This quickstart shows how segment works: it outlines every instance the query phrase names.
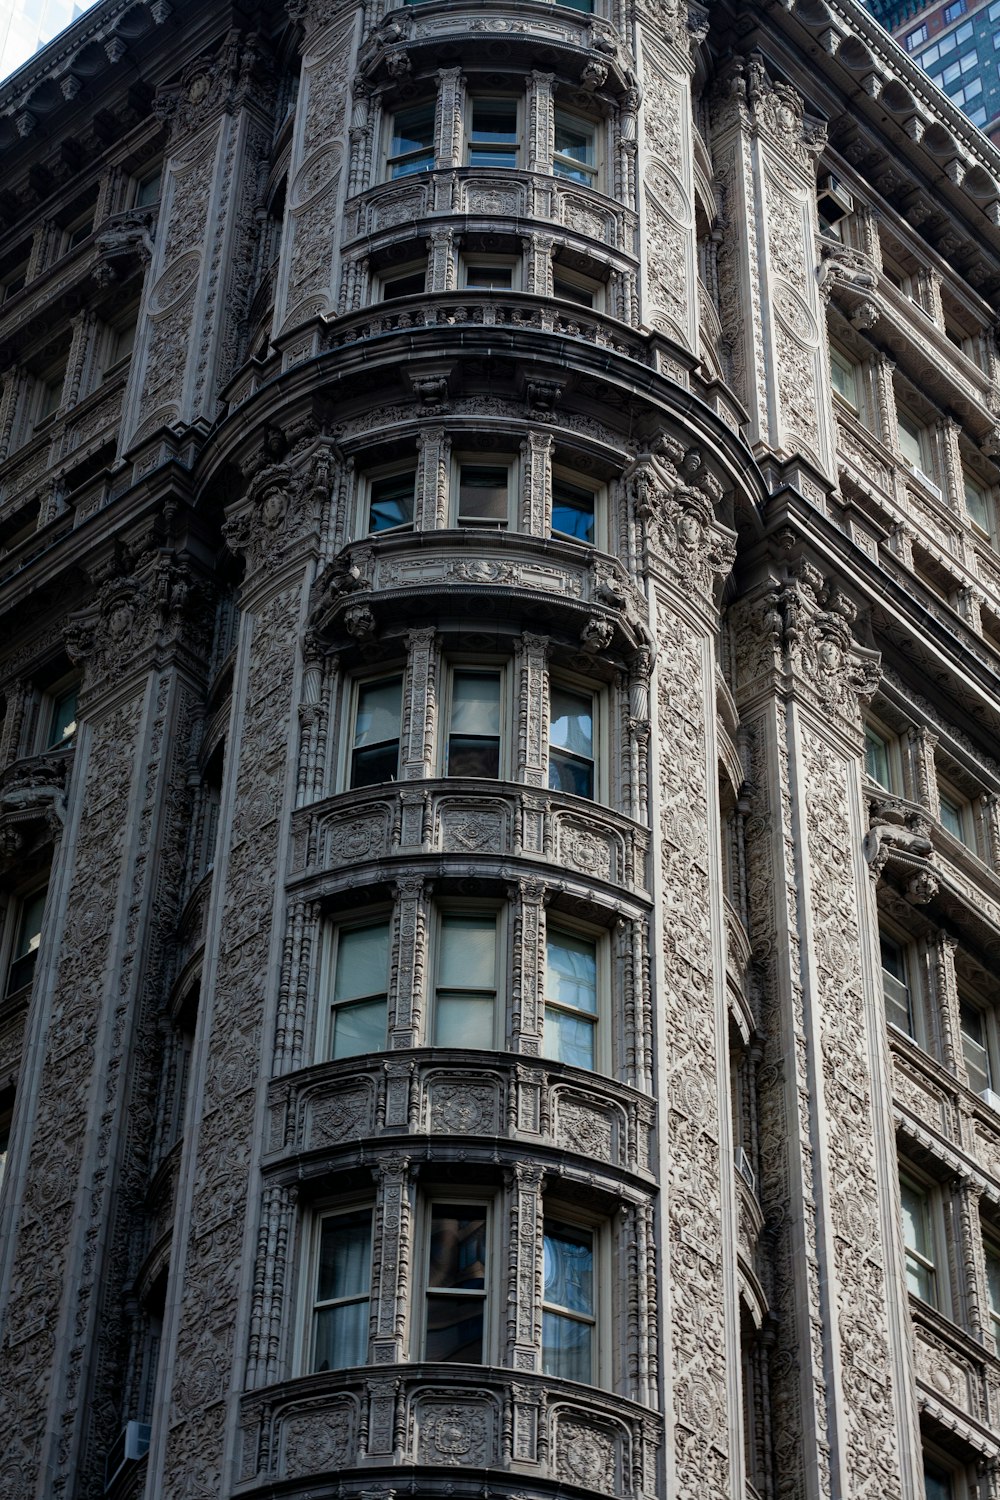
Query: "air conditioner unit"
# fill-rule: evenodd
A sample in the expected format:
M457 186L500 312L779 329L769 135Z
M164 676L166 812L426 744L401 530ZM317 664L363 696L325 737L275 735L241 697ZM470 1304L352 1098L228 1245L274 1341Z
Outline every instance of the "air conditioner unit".
M127 1422L107 1456L105 1472L105 1490L109 1490L115 1480L125 1467L143 1457L149 1451L151 1427L149 1423L131 1420Z
M992 1109L1000 1114L1000 1094L990 1088L986 1088L980 1092L979 1097Z
M817 185L817 204L819 215L829 223L836 223L854 213L854 203L851 194L834 174L827 174L819 178Z
M734 1152L736 1170L752 1191L756 1191L756 1184L755 1173L745 1148L738 1146Z

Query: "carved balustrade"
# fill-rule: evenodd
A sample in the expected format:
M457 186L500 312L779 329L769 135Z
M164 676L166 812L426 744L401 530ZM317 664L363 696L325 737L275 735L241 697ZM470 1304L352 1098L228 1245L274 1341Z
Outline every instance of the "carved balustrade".
M310 1485L334 1472L377 1470L394 1463L443 1465L456 1471L489 1469L496 1495L510 1494L504 1475L516 1476L516 1493L528 1500L534 1480L546 1495L551 1484L576 1486L618 1500L640 1500L654 1491L656 1452L662 1437L662 1420L649 1410L612 1395L551 1378L489 1368L408 1365L389 1371L373 1370L366 1376L313 1375L243 1398L238 1494L268 1496L278 1480L290 1500L301 1500Z
M648 1097L603 1075L529 1057L495 1053L474 1053L437 1049L394 1053L386 1058L323 1063L271 1082L268 1090L268 1165L273 1167L305 1153L323 1156L322 1171L335 1164L340 1149L354 1162L360 1145L393 1136L461 1139L468 1159L495 1151L498 1142L522 1143L570 1154L601 1168L649 1178L655 1108Z
M375 794L343 793L297 811L293 818L292 872L297 878L335 874L339 882L356 881L359 870L392 856L442 854L456 856L456 864L473 858L483 871L483 860L521 859L561 870L570 879L601 882L643 897L649 891L649 831L630 819L586 800L511 783L489 782L463 785L455 780L428 780L392 785Z

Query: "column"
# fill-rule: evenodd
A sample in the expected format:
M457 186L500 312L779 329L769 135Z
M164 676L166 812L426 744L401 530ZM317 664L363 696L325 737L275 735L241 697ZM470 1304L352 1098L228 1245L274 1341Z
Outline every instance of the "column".
M751 818L746 827L750 936L759 964L763 1062L758 1076L761 1159L760 1193L766 1219L780 1214L783 1226L775 1242L776 1334L772 1399L786 1414L777 1471L806 1474L803 1495L856 1494L873 1489L888 1500L921 1500L909 1322L899 1232L900 1208L887 1041L883 1018L875 888L861 851L867 823L863 785L863 710L878 684L878 657L853 638L854 606L786 533L787 551L776 541L771 568L735 611L736 700L749 737ZM882 1252L858 1257L855 1240L838 1229L845 1213L870 1226L871 1240Z
M378 1185L373 1242L377 1252L372 1269L372 1293L375 1324L372 1358L375 1365L394 1365L407 1360L406 1342L408 1301L411 1289L410 1263L412 1254L413 1190L409 1158L402 1156L390 1156L376 1168ZM388 1453L389 1449L372 1443L369 1451Z
M957 1261L964 1291L966 1317L970 1333L988 1347L992 1346L985 1258L982 1235L979 1189L971 1179L963 1177L955 1180L952 1187L953 1197L956 1203L959 1238Z
M27 390L28 378L26 371L20 365L11 365L3 374L2 390L0 394L0 462L7 458L18 446L23 417L20 409Z
M932 817L938 818L940 806L934 754L937 743L937 736L923 726L910 726L900 740L905 751L904 762L904 786L907 795L922 805Z
M251 1390L277 1382L282 1372L281 1350L284 1328L287 1320L286 1289L289 1244L291 1239L297 1193L294 1188L270 1183L263 1192L250 1317L250 1334L245 1388Z
M525 274L525 283L524 290L529 294L549 297L553 296L553 277L552 266L553 262L554 240L551 235L533 233L522 238L523 262Z
M939 466L939 472L944 482L942 487L949 506L960 517L967 519L964 491L964 480L959 441L962 430L961 424L948 415L933 423L932 434Z
M513 965L511 987L511 1050L533 1056L539 1056L543 1021L542 1012L545 960L544 909L546 890L543 882L532 879L519 880L514 890L513 917Z
M97 325L96 316L88 310L81 310L70 321L72 336L60 406L63 411L75 406L80 398L88 393L94 359L94 338Z
M533 428L521 443L522 473L520 516L520 529L537 537L547 537L551 527L551 468L553 441L552 435Z
M457 264L456 237L452 228L439 226L432 229L429 242L428 291L451 291L455 289L457 280Z
M961 1041L960 1012L954 958L959 943L949 934L939 931L929 943L930 976L932 988L931 998L933 1015L936 1021L942 1063L964 1083L968 1082Z
M417 436L418 467L416 486L414 528L418 531L444 529L448 524L449 473L451 448L450 439L442 428L422 429Z
M517 1164L507 1178L511 1199L507 1301L507 1360L519 1373L539 1370L541 1353L536 1332L542 1295L543 1243L542 1190L545 1176L540 1165L527 1162Z
M893 373L896 367L894 362L880 350L873 359L874 392L877 410L878 425L877 434L888 448L898 455L900 450Z
M818 121L805 118L802 96L789 86L771 80L757 54L730 64L715 115L715 160L723 186L724 216L740 231L728 234L718 252L723 324L732 342L737 389L751 413L750 443L763 442L776 451L799 451L835 480L834 421L825 372L825 319L815 269L815 160L825 144L825 131Z

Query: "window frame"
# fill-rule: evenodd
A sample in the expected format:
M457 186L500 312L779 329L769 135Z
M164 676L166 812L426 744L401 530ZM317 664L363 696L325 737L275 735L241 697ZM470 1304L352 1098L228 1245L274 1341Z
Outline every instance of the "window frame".
M363 914L340 913L324 925L317 1013L316 1055L318 1063L333 1063L366 1056L371 1052L384 1052L388 1049L390 992L392 965L393 926L394 913L391 908L384 906ZM382 1046L364 1051L348 1052L336 1056L334 1050L336 1030L335 1017L338 1009L370 1003L381 996L383 992L372 991L364 994L347 996L340 1000L336 999L337 968L343 935L382 927L386 929L385 1019Z
M902 1034L919 1043L923 1033L919 969L913 942L901 937L892 929L879 921L880 956L880 971L886 1023ZM887 976L893 983L901 985L905 989L909 1024L905 1029L890 1014L890 1003L885 984ZM899 952L904 976L902 981L885 966L883 949L890 944Z
M986 1275L987 1305L986 1315L996 1352L1000 1356L1000 1236L988 1227L984 1226L982 1235L984 1259ZM990 1261L995 1264L996 1270L995 1282L990 1275Z
M462 290L489 292L504 291L521 291L522 257L515 255L498 254L494 255L484 252L461 253L459 261L459 285ZM509 270L512 275L509 287L486 287L471 285L468 280L468 271L479 267Z
M554 260L552 270L554 299L567 302L574 306L581 307L587 311L602 312L606 311L606 300L607 284L598 278L590 276L571 267L563 265L559 260ZM592 299L588 304L570 296L562 295L557 286L559 281L568 286L576 286L582 291L590 293Z
M400 779L403 748L402 737L404 696L406 685L406 667L401 664L396 671L391 671L354 676L349 680L349 689L345 695L345 732L343 736L342 762L337 784L343 791L364 789L368 787L389 785ZM396 680L400 682L400 701L399 734L397 740L396 776L388 781L355 781L354 758L358 747L356 743L358 714L361 693L364 688L380 683L386 684ZM389 745L390 740L374 742L374 746Z
M385 165L384 181L397 181L410 177L420 177L423 173L435 170L437 166L437 105L435 96L426 100L408 103L385 113L383 161ZM396 119L402 116L429 109L431 120L430 143L409 151L393 152L393 142L397 138ZM398 164L403 164L403 170L395 170ZM414 166L406 165L412 161Z
M904 465L911 473L940 497L941 487L933 472L934 464L929 431L926 423L920 422L911 409L897 399L896 407L899 453ZM902 436L904 432L915 442L919 456L919 463L913 464L904 449Z
M413 458L384 465L364 471L361 476L357 513L356 534L358 538L383 536L411 532L415 529L419 464L415 455ZM408 522L402 522L397 525L374 528L370 525L374 486L406 474L413 474L413 514Z
M328 1365L326 1371L319 1370L315 1360L317 1337L318 1313L328 1306L364 1301L368 1304L368 1328L364 1353L370 1356L372 1332L371 1326L375 1235L374 1231L375 1205L370 1199L360 1199L356 1202L348 1201L328 1206L317 1206L312 1215L307 1258L305 1288L308 1313L299 1323L302 1329L301 1344L297 1365L303 1375L314 1375L360 1367L349 1363ZM366 1211L369 1217L369 1234L367 1292L347 1295L337 1299L319 1299L318 1287L323 1224L332 1220L357 1216ZM360 1364L367 1365L372 1361L366 1357Z
M614 1366L612 1332L613 1289L611 1279L614 1251L611 1220L567 1204L552 1194L547 1194L543 1202L543 1248L546 1227L550 1222L591 1235L593 1248L592 1273L594 1308L593 1319L594 1337L590 1380L586 1383L599 1389L609 1389L612 1383ZM540 1370L544 1371L544 1320L546 1309L544 1255L543 1251L539 1320L543 1330L539 1361ZM550 1375L552 1379L570 1378Z
M542 1030L540 1054L543 1059L603 1076L612 1076L613 1068L611 1037L611 1000L612 968L610 949L610 937L607 931L574 921L560 912L547 909L545 916L545 958L543 971L541 1004ZM546 1049L546 1034L549 1010L558 1011L562 1014L587 1016L585 1012L548 997L548 942L553 931L590 943L594 946L595 972L595 1010L593 1014L593 1059L590 1065L569 1062Z
M38 714L33 738L35 754L45 754L68 747L74 743L79 730L80 723L78 701L82 679L78 673L70 672L64 674L50 683L41 691L38 701ZM72 727L57 739L52 737L56 713L59 706L72 696L75 700L77 716L72 722Z
M435 1188L428 1185L421 1197L417 1244L421 1248L419 1277L417 1288L420 1301L420 1316L415 1321L416 1358L425 1363L458 1364L466 1362L455 1360L432 1360L427 1352L430 1301L432 1297L477 1298L482 1304L482 1359L470 1363L477 1368L499 1363L500 1345L500 1298L498 1287L490 1284L500 1273L501 1261L498 1226L500 1217L496 1193L472 1189L465 1193L450 1187ZM482 1295L458 1288L432 1289L430 1267L434 1208L450 1206L482 1209L485 1226L483 1238L486 1252Z
M973 812L970 800L943 777L938 777L937 781L939 804L939 822L944 830L957 840L971 853L976 854L975 827ZM943 815L943 811L946 806L954 813L961 831L957 833Z
M163 192L163 173L164 164L161 160L141 173L132 175L129 196L129 207L134 209L149 208L161 203ZM143 197L144 190L155 181L157 189L155 196Z
M985 485L976 477L972 475L963 467L963 480L964 502L971 526L977 534L984 537L993 545L996 537L996 506L991 486ZM986 524L974 514L969 498L970 490L974 491L982 506L982 513Z
M523 171L525 138L525 101L523 93L501 90L480 92L469 89L466 96L464 111L464 142L463 161L465 166L475 171ZM514 143L492 143L485 139L478 146L474 132L475 110L477 103L513 103L515 110ZM490 153L491 144L496 157L508 151L515 158L512 163L497 164L490 161L473 161L475 151Z
M547 705L548 735L546 748L547 764L546 787L557 795L578 796L599 804L607 803L607 764L610 757L604 742L605 731L606 693L601 689L576 676L555 670L549 672L547 688ZM565 791L551 785L552 753L552 714L553 694L556 689L582 698L588 696L592 699L591 738L592 747L593 783L590 795ZM587 759L557 746L559 750L577 760Z
M862 409L861 394L861 367L832 341L828 344L831 373L831 387L836 397L846 405L852 413L860 419ZM852 395L845 394L836 383L834 375L836 369L848 378L852 391Z
M3 985L0 1004L25 990L29 990L34 982L38 959L44 939L48 880L36 881L11 895L5 915L2 947L0 953L3 963ZM25 916L38 898L41 898L41 912L37 934L31 933L31 939L37 938L33 948L30 941L22 954L19 950L25 930ZM16 965L29 958L31 962L28 977L14 985L13 978Z
M901 1219L907 1293L947 1316L950 1310L950 1303L944 1217L939 1186L923 1178L906 1163L900 1163L899 1174L901 1201L905 1188L916 1194L923 1200L926 1213L926 1226L930 1253L908 1243L905 1212ZM928 1285L932 1295L928 1297L910 1286L911 1258L915 1261L918 1269L930 1277Z
M987 1092L995 1096L1000 1092L1000 1023L997 1016L996 1005L961 979L958 985L959 1019L959 1039L969 1089L983 1102L991 1103L983 1098ZM981 1088L972 1080L966 1044L969 1040L984 1050L986 1084ZM981 1041L969 1037L964 1024L964 1013L975 1012L981 1023Z
M557 540L573 542L583 547L606 549L607 486L601 482L579 473L561 462L553 462L551 469L552 514L549 519L549 535ZM593 498L593 536L588 542L567 532L557 530L554 526L556 487L559 483L568 485L580 491L590 492Z
M388 294L387 289L393 282L412 278L422 273L424 283L422 293L426 295L429 264L428 257L418 258L389 267L385 267L377 273L377 289L379 294L377 300L381 302L392 300L396 297L410 297L422 294L419 292L404 292Z
M862 765L863 774L868 780L890 796L899 796L902 783L901 764L899 752L898 737L876 718L866 715L864 722L864 738L865 746ZM885 753L887 776L887 782L880 781L869 769L869 740L878 741Z
M461 780L488 779L492 781L512 780L514 771L512 685L509 659L493 657L471 657L457 656L446 659L446 678L441 702L438 766L438 774L443 778L452 776ZM495 777L482 778L468 777L449 769L452 714L455 701L454 688L455 675L463 673L497 676L499 683L498 771Z
M449 493L449 526L454 529L465 530L483 529L493 532L517 531L518 527L518 507L520 469L518 457L513 453L494 450L484 452L460 450L452 453ZM480 517L462 518L461 509L462 500L461 493L463 468L505 468L507 472L507 509L505 521L491 522Z
M482 899L453 900L444 899L435 903L429 950L430 993L426 1019L428 1045L453 1050L455 1045L439 1040L438 1020L442 997L457 998L461 992L456 986L441 984L441 976L445 942L443 935L445 921L452 919L473 918L491 915L494 919L494 984L492 990L479 986L468 985L461 987L469 994L492 995L492 1034L488 1047L475 1047L464 1041L459 1044L459 1050L485 1053L503 1049L507 1038L508 1022L508 992L503 981L509 969L509 938L508 909L505 902Z

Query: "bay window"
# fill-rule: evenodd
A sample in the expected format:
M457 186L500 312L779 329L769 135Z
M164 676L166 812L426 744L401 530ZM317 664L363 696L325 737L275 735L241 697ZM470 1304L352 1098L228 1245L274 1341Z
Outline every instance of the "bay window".
M598 958L596 941L550 924L546 938L544 1026L542 1056L593 1071L596 1062L598 1029Z
M392 117L387 156L387 176L392 179L432 170L435 164L435 105L433 100L395 112Z
M328 986L330 1012L328 1030L327 1055L332 1060L383 1050L386 1044L387 1004L390 945L390 925L388 920L362 926L339 926L334 933L330 966L331 976Z
M498 778L501 773L501 691L502 675L500 670L477 670L469 668L456 668L452 671L448 735L446 747L445 774L449 776Z
M489 1212L486 1204L434 1201L429 1208L424 1358L430 1361L483 1364L487 1356L487 1297Z
M495 1045L497 998L499 919L496 911L458 911L442 913L438 925L433 1029L434 1045L476 1050L490 1049Z
M598 187L597 123L556 107L552 173L568 180L593 188Z
M542 1370L545 1374L568 1380L590 1383L595 1381L596 1317L594 1231L546 1217L543 1244L544 1256L542 1334Z
M374 533L412 527L414 518L416 483L416 465L369 478L367 482L365 530Z
M595 490L566 475L563 471L554 468L552 478L552 514L551 531L554 536L561 536L590 545L595 543L596 497Z
M506 529L510 520L510 505L512 489L512 461L505 456L485 454L481 456L459 455L455 479L454 523L459 527L485 527L493 529Z
M322 1216L319 1224L314 1288L312 1341L310 1369L315 1372L341 1369L366 1363L368 1348L371 1260L372 1216L370 1207Z
M468 160L470 166L484 168L517 168L519 164L519 130L518 125L519 101L513 97L473 96L469 102Z
M394 780L398 776L402 689L402 675L357 684L350 766L350 788L357 788Z
M591 798L595 797L595 702L592 694L579 692L553 683L550 688L549 768L548 785L553 790Z

